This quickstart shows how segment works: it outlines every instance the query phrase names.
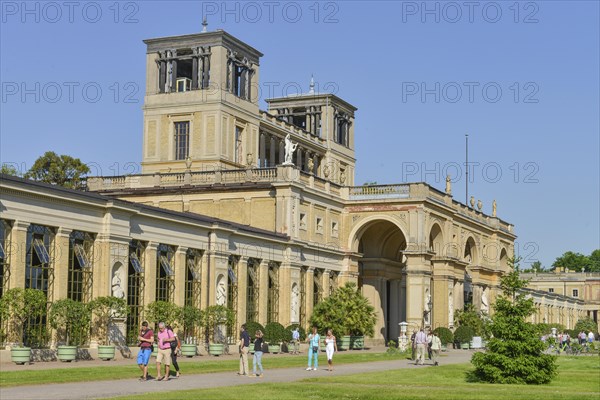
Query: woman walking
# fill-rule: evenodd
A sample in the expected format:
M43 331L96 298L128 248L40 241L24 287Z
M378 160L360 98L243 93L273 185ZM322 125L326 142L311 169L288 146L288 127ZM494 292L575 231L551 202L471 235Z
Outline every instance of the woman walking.
M172 363L175 368L176 372L176 377L180 377L180 369L177 360L178 352L180 352L181 344L179 339L176 333L175 333L170 325L167 325L166 328L170 338L174 339L170 342L171 350L171 357Z
M263 353L262 349L263 343L263 334L259 329L255 333L254 349L253 364L253 376L262 377L263 375L262 357ZM257 375L257 365L260 372Z
M305 369L308 371L312 370L315 371L318 369L318 356L319 348L320 336L317 332L317 327L313 325L312 332L308 337L309 348L308 355L308 367ZM315 367L311 368L311 363L314 360L313 366Z
M326 348L326 352L328 363L328 371L333 371L333 367L332 360L334 352L337 352L337 348L336 339L334 335L333 334L331 329L327 329L327 334L325 340Z

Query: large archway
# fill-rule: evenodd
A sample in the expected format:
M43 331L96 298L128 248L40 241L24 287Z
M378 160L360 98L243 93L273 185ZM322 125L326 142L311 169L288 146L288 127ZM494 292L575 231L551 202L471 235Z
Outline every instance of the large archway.
M406 295L403 286L402 277L405 257L404 252L407 246L406 236L400 227L390 219L372 219L355 228L350 238L352 249L362 255L359 261L359 285L362 289L363 294L370 300L377 313L377 319L374 338L376 342L382 344L399 336L399 323L406 318Z

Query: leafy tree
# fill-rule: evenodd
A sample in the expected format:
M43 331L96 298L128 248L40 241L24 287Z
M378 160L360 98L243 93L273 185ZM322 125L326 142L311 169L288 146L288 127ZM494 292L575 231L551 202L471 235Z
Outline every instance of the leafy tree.
M574 328L574 330L578 333L584 330L587 334L590 330L591 331L595 333L598 331L598 327L595 321L589 317L586 317L586 318L578 320Z
M0 168L0 173L3 174L20 177L22 176L22 173L15 167L9 164L3 164Z
M202 313L201 325L204 329L207 342L212 343L225 343L227 339L222 328L223 327L227 327L232 325L236 314L231 309L221 305L208 306Z
M68 346L72 343L76 345L83 345L87 339L89 332L91 320L91 308L86 304L67 298L52 302L48 316L49 321L52 328L57 330L58 335L64 339L64 343Z
M321 333L325 333L326 328L332 329L335 336L348 335L358 335L373 336L376 319L376 314L373 306L370 304L368 299L361 294L355 282L347 282L344 286L337 289L327 298L315 306L312 316L310 320L311 324L318 327Z
M445 327L439 327L434 330L434 333L437 333L438 337L439 337L442 344L443 345L447 345L448 343L452 343L454 339L454 336L451 330Z
M9 331L10 339L22 347L25 328L29 326L30 321L40 317L45 314L47 302L46 297L43 291L35 289L14 288L5 292L0 299L0 315L2 320L8 320L11 325Z
M471 379L493 383L522 384L540 384L549 383L556 374L556 357L543 353L547 345L539 339L537 326L525 321L529 316L535 312L535 306L532 298L528 298L520 290L526 287L528 281L520 279L518 264L519 259L510 258L508 262L511 268L511 272L501 278L502 295L498 296L494 305L495 312L491 319L489 328L493 336L488 342L486 351L474 354L471 361L475 368L471 375Z
M146 318L157 326L159 322L163 322L170 325L174 330L177 325L177 321L180 314L180 307L172 303L164 301L154 301L146 306L145 311Z
M474 336L478 336L475 333L475 332L471 326L466 325L462 325L458 327L454 333L454 341L455 341L462 344L463 343L470 343Z
M90 301L89 306L96 318L94 324L103 345L109 345L110 343L109 330L111 322L118 317L124 317L127 313L128 309L127 304L125 299L112 296L103 296Z
M179 316L178 317L179 322L182 324L183 332L183 340L187 341L197 336L196 328L200 325L201 321L201 311L195 307L187 305L187 306L181 307Z
M600 272L600 249L597 249L593 251L589 257L590 262L589 265L589 270L587 267L586 270L588 272Z
M292 333L286 330L284 326L277 322L269 322L265 327L265 332L264 338L267 343L272 344L278 344L282 342L290 342L292 337Z
M590 271L591 264L590 259L586 256L580 253L574 253L570 251L566 251L562 256L556 258L556 259L552 265L552 271L558 267L567 268L571 271L577 272L581 272L582 268L585 268L586 271Z
M539 260L532 263L529 269L525 269L521 272L529 273L540 272L544 271L544 268Z
M91 170L79 159L66 155L57 155L55 152L49 151L37 159L31 169L25 174L25 178L66 187L71 188L76 188L80 187L81 178Z
M484 320L484 316L480 312L476 311L474 304L466 304L463 310L456 310L454 316L454 321L456 325L461 326L466 326L470 327L473 331L475 336L482 336L484 333L484 327L485 323Z

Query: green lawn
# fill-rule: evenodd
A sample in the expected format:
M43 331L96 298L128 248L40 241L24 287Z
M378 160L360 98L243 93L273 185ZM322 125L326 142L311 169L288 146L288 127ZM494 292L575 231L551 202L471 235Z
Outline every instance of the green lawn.
M425 399L464 400L469 399L484 400L515 399L538 400L573 399L598 399L600 395L600 359L596 357L561 357L558 362L559 366L559 375L551 384L535 386L531 385L507 385L467 383L465 375L468 370L472 368L470 364L441 366L434 368L403 369L357 375L337 376L305 379L298 382L282 384L260 384L249 386L245 385L204 390L176 391L160 394L161 400L211 398L226 399L322 399ZM148 395L121 397L120 399L146 399Z
M52 369L52 363L48 363L48 369L38 370L27 370L25 366L23 370L8 371L0 373L0 388L5 387L37 384L60 383L122 379L128 379L140 376L140 371L133 358L130 365L125 366L121 365L116 366L108 364L91 367ZM239 363L238 359L217 361L205 356L202 361L180 362L181 371L186 375L230 371L237 371ZM346 364L406 358L406 355L391 356L384 353L350 352L336 353L336 364ZM275 368L301 367L306 366L306 356L265 355L270 369ZM155 377L156 372L154 359L149 366L149 373Z

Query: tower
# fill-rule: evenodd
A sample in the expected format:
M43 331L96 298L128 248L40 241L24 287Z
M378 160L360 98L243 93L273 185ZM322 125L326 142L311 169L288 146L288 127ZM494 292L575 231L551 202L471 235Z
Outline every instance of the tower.
M169 172L179 172L189 169L196 171L242 168L254 164L258 151L258 97L259 63L262 53L224 31L217 31L144 40L147 46L146 67L146 91L144 109L144 124L142 166L142 173Z

